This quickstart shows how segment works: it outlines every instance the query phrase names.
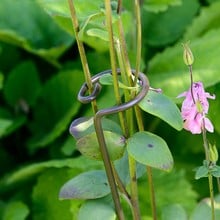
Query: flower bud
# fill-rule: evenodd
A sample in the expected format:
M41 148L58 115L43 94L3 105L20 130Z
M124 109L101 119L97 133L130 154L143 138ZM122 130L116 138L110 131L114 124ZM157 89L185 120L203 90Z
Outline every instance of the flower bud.
M218 152L216 146L217 145L213 145L209 144L209 159L212 163L216 163L218 159Z
M184 50L183 53L183 57L184 63L188 66L192 65L194 61L194 57L191 50L188 45L188 43L184 43L186 44L182 44Z

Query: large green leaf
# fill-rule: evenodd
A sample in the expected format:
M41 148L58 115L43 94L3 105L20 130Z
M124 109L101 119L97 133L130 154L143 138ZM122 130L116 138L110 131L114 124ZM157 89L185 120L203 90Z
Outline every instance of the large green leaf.
M173 205L168 205L163 208L162 213L161 220L186 220L188 219L187 216L186 212L182 206L178 204L171 204Z
M59 197L61 199L94 199L103 197L109 194L110 193L110 189L106 175L104 170L95 170L93 171L85 172L75 177L64 184L60 190Z
M82 170L80 171L88 170L94 168L100 168L101 164L92 160L89 160L84 157L77 157L79 158L70 159L56 160L52 160L44 162L38 163L34 163L30 165L24 167L8 175L0 181L0 191L3 190L4 192L4 187L10 187L19 183L30 180L31 179L35 176L50 168L71 168L75 170Z
M164 52L157 55L150 61L149 66L149 72L148 76L152 86L161 88L167 95L171 97L175 97L184 91L188 90L190 85L190 77L188 72L188 68L184 65L183 58L182 59L183 49L179 43L172 47L165 50ZM220 42L220 28L209 32L202 37L194 40L190 43L190 47L194 55L195 59L193 66L193 73L194 81L202 81L205 87L214 85L220 81L219 74L220 63L218 58L220 53L220 49L216 47Z
M143 27L143 33L144 37L143 38L146 43L152 46L156 46L157 47L166 45L174 42L179 39L184 32L185 28L189 25L194 17L198 11L199 5L197 0L192 1L190 0L182 0L182 4L177 6L171 7L167 10L165 12L155 13L144 10L142 15Z
M161 138L160 137L149 132L138 132L128 139L127 146L128 153L137 161L145 165L155 168L167 171L171 170L173 166L173 158L171 153L165 141Z
M18 1L8 0L1 0L0 15L0 40L16 45L23 48L28 51L38 55L42 57L51 62L56 63L56 59L72 44L73 38L68 34L61 30L57 24L39 7L35 0L22 0Z
M41 86L41 85L37 70L33 62L29 61L27 61L22 63L17 66L10 72L8 77L6 80L4 87L4 95L6 100L12 107L23 110L24 112L28 111L30 106L33 107L40 92Z
M180 112L178 108L172 100L166 96L160 93L152 91L149 91L145 97L139 104L140 108L145 111L160 118L176 129L179 130L181 130L183 126L182 118Z
M105 21L105 14L104 5L102 0L91 1L85 0L77 0L79 1L74 1L74 5L79 22L80 26L80 31L79 33L80 39L90 46L100 51L107 51L108 47L106 32L106 26L104 25ZM70 11L68 7L68 2L60 0L51 1L49 0L38 0L39 4L54 18L57 23L69 33L73 34L73 28L71 22L70 15ZM121 17L123 21L123 25L125 33L129 33L131 26L131 14L123 10ZM113 18L116 18L115 14L113 12ZM115 12L117 10L112 10ZM113 19L114 24L115 19ZM117 31L114 32L117 34ZM116 28L113 29L116 30Z
M186 210L189 214L197 204L198 195L192 186L188 179L189 177L187 173L183 169L179 170L175 169L170 172L163 172L159 170L153 169L153 177L155 189L155 193L157 200L157 207L158 213L164 213L164 209L168 206L175 207L171 204L178 204L182 206L184 210ZM145 189L150 186L146 176L139 180L139 198L141 202L140 205L142 210L144 210L142 214L149 214L150 210L150 202L149 200L150 192ZM174 219L179 220L179 218Z
M115 220L116 218L115 210L113 208L109 203L109 201L106 201L106 198L100 198L102 199L90 200L86 201L82 206L79 211L78 218L78 220L87 220L89 215L89 219L92 220Z
M32 195L32 201L33 205L32 218L34 220L45 219L49 219L58 220L65 219L67 220L72 219L72 215L70 209L70 201L59 201L58 196L59 191L60 187L70 176L71 171L67 169L63 168L64 169L50 169L44 172L43 174L39 176L37 183L34 187ZM72 173L74 172L72 169Z
M211 214L211 206L210 201L211 203L210 199L207 198L203 200L199 203L198 204L194 210L190 218L192 220L210 219L212 219ZM218 202L219 203L215 203L215 219L220 219L220 210L219 205L220 203Z
M27 217L30 211L27 205L20 201L13 201L6 205L3 215L2 220L23 220L27 219Z
M169 6L177 6L181 5L182 1L183 0L164 0L166 1L162 0L146 0L144 3L144 9L148 11L155 12L157 13L158 12L167 10Z
M187 40L191 40L191 41L196 38L199 37L203 36L204 34L212 29L215 29L220 28L220 23L218 22L220 18L220 2L218 1L217 1L208 7L203 7L199 15L199 16L194 19L192 24L188 27L186 33L184 34L184 38L187 42Z
M34 117L34 122L32 125L32 129L34 133L34 137L30 140L29 145L32 150L36 149L38 147L43 147L50 143L58 137L63 131L68 129L68 126L72 118L78 111L81 103L77 101L77 97L78 91L84 81L82 72L76 70L74 71L67 71L61 72L49 80L42 89L40 97L35 108Z

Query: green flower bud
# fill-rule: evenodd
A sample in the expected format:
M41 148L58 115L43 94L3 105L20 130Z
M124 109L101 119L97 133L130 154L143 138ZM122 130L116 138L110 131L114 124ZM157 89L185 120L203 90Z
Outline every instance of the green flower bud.
M216 163L218 159L218 152L216 146L217 145L213 145L209 144L209 160L214 163Z
M188 66L192 65L194 61L194 57L191 50L188 45L188 43L184 43L186 44L182 44L184 50L183 53L183 57L184 63Z

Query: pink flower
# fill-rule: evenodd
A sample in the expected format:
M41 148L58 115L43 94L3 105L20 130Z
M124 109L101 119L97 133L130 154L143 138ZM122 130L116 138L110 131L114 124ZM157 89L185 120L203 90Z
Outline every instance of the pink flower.
M210 95L209 93L205 92L202 82L193 83L191 92L191 88L187 91L179 95L178 98L181 97L185 97L185 99L182 104L181 113L184 123L184 128L194 134L199 134L203 131L202 130L204 126L206 130L213 133L214 129L213 126L211 122L206 116L207 112L208 114L209 104L207 98L214 99L215 99L215 95ZM193 91L193 95L192 97L192 93Z

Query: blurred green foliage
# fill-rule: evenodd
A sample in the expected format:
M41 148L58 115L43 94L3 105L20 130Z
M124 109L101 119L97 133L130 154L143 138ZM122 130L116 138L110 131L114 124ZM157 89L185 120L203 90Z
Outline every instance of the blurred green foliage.
M102 169L102 163L98 161L92 161L80 155L76 148L76 144L68 132L71 121L81 116L91 116L92 112L89 105L81 105L77 100L78 91L84 80L78 52L73 33L67 1L63 0L1 0L0 9L0 176L0 219L7 220L23 220L27 219L46 220L55 220L86 219L85 214L89 211L94 211L94 207L103 211L92 214L103 219L115 219L108 197L86 202L84 200L62 201L58 199L60 187L68 180L84 171L96 169ZM209 115L216 129L214 134L209 134L208 138L218 146L220 141L220 123L219 108L220 80L219 76L220 34L220 5L219 1L209 0L171 0L163 1L143 0L141 7L143 32L142 61L142 70L149 78L151 86L157 88L162 88L164 94L177 103L181 101L175 98L180 93L189 89L189 77L187 67L183 64L181 43L190 40L190 46L196 59L193 68L195 81L202 80L208 92L216 93L216 100L211 101ZM194 136L185 131L177 131L159 119L148 114L143 114L146 129L164 138L168 144L173 155L175 169L169 173L154 172L156 192L159 212L162 220L168 219L163 214L164 209L168 216L173 216L173 210L177 210L178 215L185 219L187 214L193 220L201 219L201 208L208 205L204 202L197 204L199 200L209 195L207 180L203 179L195 181L193 169L201 165L204 158L202 139L199 135ZM90 67L91 73L95 74L110 67L107 42L103 41L103 26L99 24L104 21L103 1L76 0L75 5L79 16L80 26L86 28L82 39L86 45L87 56ZM127 49L133 65L135 46L135 27L132 1L124 0L123 21L127 42ZM146 178L140 170L140 201L144 219L149 219L150 213ZM100 108L114 105L111 88L105 86L98 100ZM118 161L119 170L125 162ZM126 177L126 172L119 175ZM206 211L202 216L209 216Z

